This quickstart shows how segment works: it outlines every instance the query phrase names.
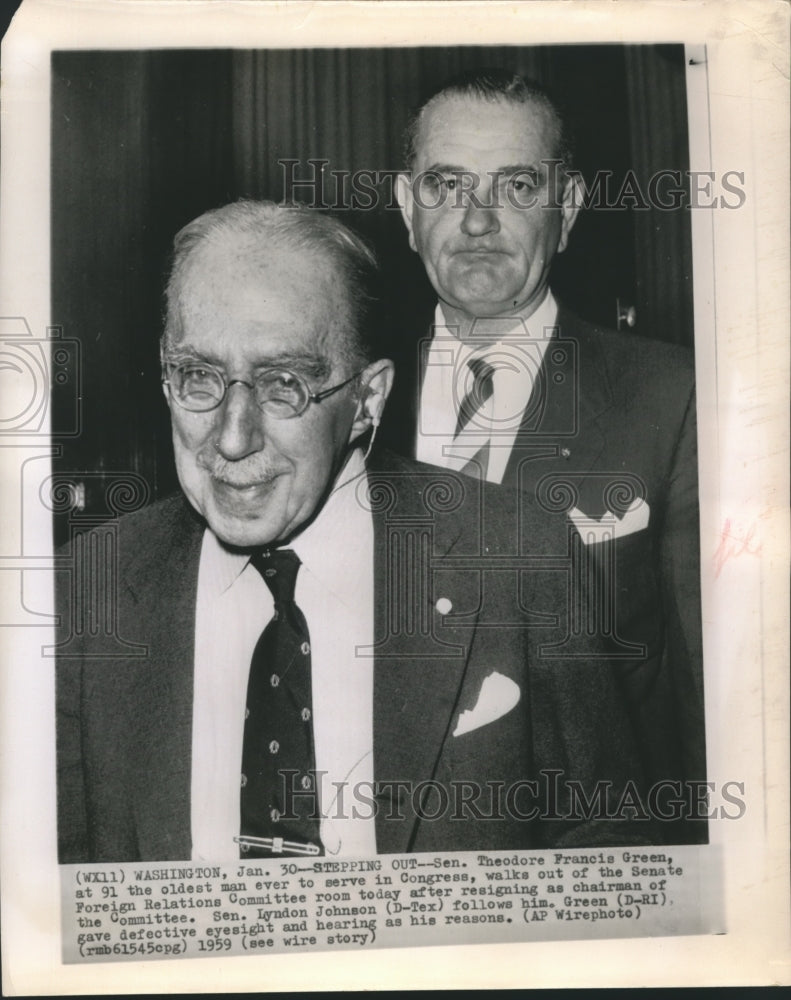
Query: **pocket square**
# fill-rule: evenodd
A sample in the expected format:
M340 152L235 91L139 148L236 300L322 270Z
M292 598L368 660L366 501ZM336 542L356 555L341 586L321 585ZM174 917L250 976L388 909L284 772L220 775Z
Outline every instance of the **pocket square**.
M649 523L650 509L648 502L639 498L634 500L621 518L607 510L603 516L598 519L585 514L575 507L568 512L570 518L585 544L598 544L602 542L622 538L647 528Z
M497 720L513 709L520 700L521 694L519 686L511 679L495 671L484 679L476 704L472 709L463 711L460 715L452 735L458 737Z

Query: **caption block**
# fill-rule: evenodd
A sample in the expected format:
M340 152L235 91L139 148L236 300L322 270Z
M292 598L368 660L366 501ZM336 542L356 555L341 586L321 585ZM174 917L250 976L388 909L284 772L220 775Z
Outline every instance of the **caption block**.
M662 851L621 849L388 856L365 860L265 860L210 864L181 863L66 866L62 868L63 959L68 963L251 954L273 952L585 938L710 933L723 929L702 883L706 848L682 847Z

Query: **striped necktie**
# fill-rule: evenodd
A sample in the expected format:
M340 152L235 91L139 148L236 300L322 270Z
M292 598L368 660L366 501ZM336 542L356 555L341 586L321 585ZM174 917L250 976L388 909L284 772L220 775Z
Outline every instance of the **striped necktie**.
M467 363L473 375L473 383L461 402L458 413L456 428L454 434L454 443L465 429L475 415L493 395L494 387L493 383L494 367L481 357L471 357ZM488 440L460 471L475 478L486 478L489 454L489 442Z
M494 388L493 383L494 367L481 357L474 357L468 360L467 364L473 375L473 383L462 400L459 408L456 426L454 433L454 439L465 429L473 417L492 396Z

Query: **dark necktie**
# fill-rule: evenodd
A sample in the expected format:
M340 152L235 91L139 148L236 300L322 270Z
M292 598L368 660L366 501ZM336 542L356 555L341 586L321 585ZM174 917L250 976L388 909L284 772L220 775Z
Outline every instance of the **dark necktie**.
M257 642L251 662L246 705L241 782L241 849L243 857L321 853L312 719L310 638L305 618L294 600L295 583L301 560L291 549L254 554L251 560L274 596L274 615Z
M462 400L459 408L456 426L454 433L454 439L463 431L475 414L493 394L493 377L495 369L481 357L473 357L467 363L473 375L473 384Z

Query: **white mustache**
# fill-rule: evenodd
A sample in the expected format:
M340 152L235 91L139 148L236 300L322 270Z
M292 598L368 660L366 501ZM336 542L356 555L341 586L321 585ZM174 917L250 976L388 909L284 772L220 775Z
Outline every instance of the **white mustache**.
M224 483L239 488L243 488L255 485L269 485L280 473L267 461L262 461L260 456L254 456L247 461L228 461L218 454L214 452L211 456L199 455L198 463L211 477Z

